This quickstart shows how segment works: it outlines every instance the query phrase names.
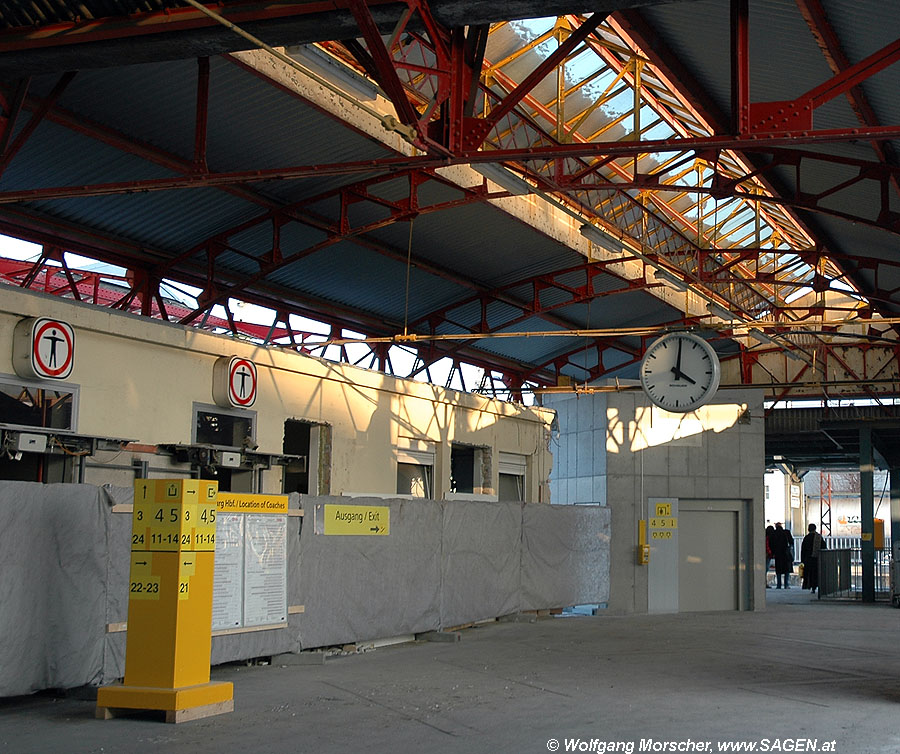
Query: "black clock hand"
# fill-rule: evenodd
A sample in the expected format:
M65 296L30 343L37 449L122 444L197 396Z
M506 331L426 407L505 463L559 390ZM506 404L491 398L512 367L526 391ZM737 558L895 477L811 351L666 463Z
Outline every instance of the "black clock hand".
M692 384L697 384L696 381L684 373L679 373L679 378L682 379L689 381Z
M678 341L678 347L675 365L671 369L674 375L675 379L682 379L685 375L681 371L682 344L682 340L680 338Z

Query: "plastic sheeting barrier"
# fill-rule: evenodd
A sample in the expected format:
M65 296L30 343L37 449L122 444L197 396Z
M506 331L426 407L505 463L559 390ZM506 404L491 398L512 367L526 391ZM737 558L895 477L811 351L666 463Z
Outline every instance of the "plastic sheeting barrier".
M289 516L287 564L288 605L304 605L305 612L289 615L287 627L213 637L211 664L446 628L517 612L609 600L609 508L461 501L302 497L307 520ZM112 512L113 503L131 503L131 489L0 482L0 637L0 696L20 695L47 688L66 688L110 682L123 675L126 632L107 633L107 626L127 621L131 516ZM315 505L328 503L390 506L390 536L328 536L315 534L312 517ZM291 495L290 508L300 505L300 496Z

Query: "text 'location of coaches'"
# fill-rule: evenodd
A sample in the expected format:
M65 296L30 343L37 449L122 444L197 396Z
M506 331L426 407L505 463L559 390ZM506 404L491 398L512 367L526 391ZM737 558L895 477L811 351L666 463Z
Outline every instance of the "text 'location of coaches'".
M75 334L73 329L68 323L48 318L29 318L20 321L16 326L13 338L13 362L14 370L20 377L46 379L66 379L71 373L74 365L75 351Z
M386 506L371 506L330 504L316 505L316 523L315 532L328 535L387 536L390 532L390 508Z

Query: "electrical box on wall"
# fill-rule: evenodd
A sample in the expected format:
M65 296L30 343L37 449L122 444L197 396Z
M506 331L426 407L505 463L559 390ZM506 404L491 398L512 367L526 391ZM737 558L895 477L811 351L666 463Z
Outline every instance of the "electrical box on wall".
M645 544L646 545L638 545L638 565L648 565L650 561L650 546Z
M237 452L232 452L222 451L219 455L219 465L223 467L232 468L236 468L241 466L242 460L241 454Z
M27 452L44 453L47 448L47 436L42 434L21 432L6 432L6 446L9 451L14 452Z

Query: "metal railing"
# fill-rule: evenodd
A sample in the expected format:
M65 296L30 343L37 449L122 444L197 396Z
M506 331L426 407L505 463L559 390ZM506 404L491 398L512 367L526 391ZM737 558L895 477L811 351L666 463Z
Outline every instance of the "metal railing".
M862 592L862 563L861 546L855 547L831 548L820 551L818 563L819 573L819 584L818 595L820 599L824 597L850 597L859 596ZM875 550L874 567L875 595L876 599L891 599L891 553L889 548Z
M860 550L862 545L862 541L861 537L844 537L828 536L823 538L825 539L827 549L853 549ZM793 536L795 560L799 561L803 536ZM884 542L884 551L891 552L891 537L885 537Z
M818 562L818 597L850 597L853 589L853 550L848 548L820 550Z

